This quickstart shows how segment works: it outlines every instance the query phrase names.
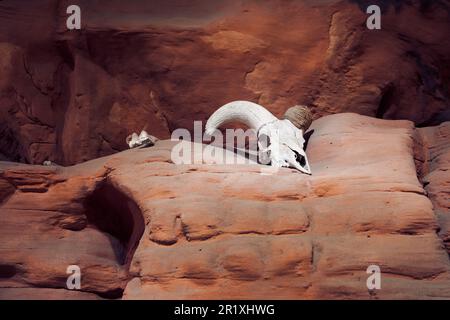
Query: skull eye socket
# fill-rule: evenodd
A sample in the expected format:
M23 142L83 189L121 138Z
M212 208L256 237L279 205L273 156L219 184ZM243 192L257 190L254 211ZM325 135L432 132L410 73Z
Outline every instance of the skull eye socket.
M293 150L293 151L295 154L295 158L296 162L298 162L303 168L306 164L306 160L305 157L298 153L297 151Z

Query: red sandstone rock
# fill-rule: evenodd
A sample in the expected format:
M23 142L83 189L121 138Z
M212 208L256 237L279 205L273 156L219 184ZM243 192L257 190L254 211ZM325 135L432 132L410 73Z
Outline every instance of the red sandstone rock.
M382 30L370 31L365 28L366 10L354 1L305 1L283 2L273 0L262 3L250 1L196 1L186 5L184 1L134 1L133 5L120 1L94 2L86 0L78 1L82 9L82 31L69 31L65 29L66 8L72 2L63 0L48 0L35 4L11 0L3 0L0 8L0 158L39 164L48 159L66 166L126 149L125 136L146 127L148 133L166 139L174 129L182 127L192 129L193 120L205 120L217 107L232 100L243 99L259 102L279 116L289 107L298 104L310 104L316 116L349 111L389 119L409 119L420 125L435 125L449 119L449 65L450 47L448 5L440 0L425 6L416 1L409 4L383 7Z
M307 152L314 175L307 176L285 167L272 175L260 174L267 167L259 165L174 165L169 154L175 142L159 140L154 147L130 150L70 167L41 167L1 162L0 169L0 298L93 298L97 297L135 299L257 298L296 299L331 298L385 299L390 298L450 298L450 262L443 244L446 240L444 212L439 210L449 208L445 196L445 180L432 180L434 170L440 170L446 148L446 126L416 130L412 122L381 120L353 114L341 114L324 117L314 122ZM417 131L421 133L424 143L435 156L423 173L430 181L427 188L436 210L417 177L413 151L418 157ZM79 264L82 272L82 293L65 290L66 264ZM366 286L367 266L379 264L382 274L382 290L369 292Z
M417 143L416 156L419 167L419 173L422 179L429 197L433 204L435 212L439 222L440 228L439 236L443 239L449 253L450 253L450 122L446 122L439 126L417 129L417 133L416 137Z

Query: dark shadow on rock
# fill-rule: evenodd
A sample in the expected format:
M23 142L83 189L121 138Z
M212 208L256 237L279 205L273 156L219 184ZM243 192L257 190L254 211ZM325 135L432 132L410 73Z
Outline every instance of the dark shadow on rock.
M420 128L424 127L437 126L443 123L444 122L450 121L450 105L449 105L447 110L440 113L436 114L433 116L428 120L417 125L416 126Z
M136 203L111 183L105 179L94 191L91 195L87 197L84 203L89 224L104 232L108 233L111 237L110 240L118 262L123 265L128 265L130 262L135 250L144 231L145 225L143 217L139 208Z
M392 106L395 95L395 86L392 84L388 84L382 91L381 99L380 100L379 105L376 112L376 117L380 119L383 119L390 108Z
M304 135L305 142L304 145L304 150L306 151L309 141L311 137L314 132L314 129L307 131Z
M11 278L15 276L17 272L16 267L13 265L4 264L0 264L0 279L5 278Z

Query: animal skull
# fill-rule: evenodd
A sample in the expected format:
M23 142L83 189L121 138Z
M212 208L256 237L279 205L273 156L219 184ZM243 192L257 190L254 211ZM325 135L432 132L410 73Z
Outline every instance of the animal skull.
M307 156L303 148L305 141L303 137L304 132L307 128L297 128L288 118L288 113L286 113L285 118L281 120L277 118L265 108L257 104L246 101L236 101L227 104L215 111L208 120L206 124L206 134L212 135L217 128L224 124L235 121L238 121L257 131L259 154L259 162L265 164L270 164L274 167L289 167L294 168L306 174L311 174L311 170L308 161Z
M134 133L126 138L126 143L128 144L129 148L144 147L153 146L157 140L157 138L153 136L148 134L145 130L142 130L140 134Z

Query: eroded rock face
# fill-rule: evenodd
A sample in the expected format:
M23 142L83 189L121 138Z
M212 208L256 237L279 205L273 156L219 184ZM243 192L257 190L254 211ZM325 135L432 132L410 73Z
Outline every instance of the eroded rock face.
M439 222L440 228L439 235L443 240L450 255L450 122L446 122L439 126L417 129L416 138L417 143L416 156L420 176L424 184L429 197L432 202Z
M383 1L382 30L370 31L365 27L367 1L300 1L282 2L275 0L262 2L251 1L195 1L188 5L183 1L152 1L136 0L131 3L118 1L77 1L82 9L82 31L65 30L65 10L71 1L48 0L35 4L11 0L3 0L0 7L0 158L38 164L47 159L66 166L126 149L125 138L128 134L146 128L148 132L161 138L168 138L173 130L180 127L192 129L193 120L205 120L217 107L234 100L249 100L260 103L279 117L289 107L298 104L310 104L316 116L349 111L389 119L409 119L420 125L436 125L449 119L449 88L450 24L448 3L441 1L409 1L407 5L399 1Z
M135 203L107 181L108 169L101 166L93 167L91 171L86 165L81 172L73 169L69 171L56 167L27 166L7 163L0 166L0 176L2 195L0 211L1 234L0 259L0 299L29 298L48 298L87 299L100 297L111 298L121 297L124 288L129 279L128 270L129 262L143 230L143 219ZM78 265L83 271L83 286L80 292L66 291L67 269L69 265Z
M306 176L286 167L269 175L262 165L216 165L208 164L174 165L171 160L171 151L175 142L159 140L153 148L130 150L68 168L1 164L0 251L1 278L0 293L2 297L65 297L82 294L84 298L107 297L121 297L126 299L271 298L309 299L316 298L450 298L450 260L444 245L445 220L426 195L434 193L433 201L448 209L448 199L440 188L446 182L433 182L432 177L440 162L435 156L425 172L430 182L425 191L417 177L414 158L418 159L417 133L412 122L381 120L355 114L339 114L324 117L314 122L307 152L314 175ZM65 290L65 265L78 263L86 276L82 278L82 293ZM443 156L438 146L449 146L444 141L445 126L420 130L431 151ZM368 265L379 265L382 273L382 290L369 291L366 285ZM113 194L132 202L131 210L121 205ZM126 229L117 230L107 221L117 221ZM123 215L106 208L122 207ZM114 191L103 194L105 184Z

